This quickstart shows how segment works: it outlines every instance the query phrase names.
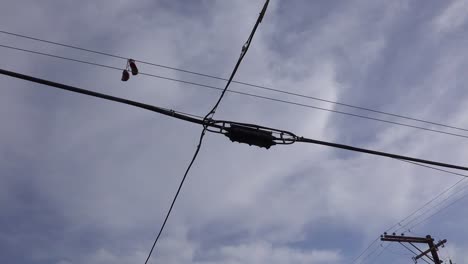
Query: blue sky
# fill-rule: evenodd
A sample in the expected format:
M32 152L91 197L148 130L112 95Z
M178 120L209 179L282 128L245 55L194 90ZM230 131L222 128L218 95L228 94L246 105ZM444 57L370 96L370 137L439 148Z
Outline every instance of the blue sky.
M0 132L0 259L2 263L106 264L111 263L143 263L183 173L195 150L201 127L125 106L0 76L0 118L2 125ZM400 245L393 245L374 258L386 244L375 243L368 253L377 252L366 259L353 262L354 258L382 233L460 179L455 176L380 157L374 157L311 145L280 146L267 150L234 143L219 135L208 134L152 259L152 263L344 263L409 263L411 256ZM273 0L235 79L279 89L372 108L466 128L468 49L468 0L440 1L287 1ZM157 63L220 76L228 76L255 21L264 1L125 1L43 1L19 0L0 10L0 29ZM228 93L219 107L217 118L281 128L309 137L441 161L467 165L466 139L251 98ZM124 83L120 81L120 72L1 48L1 68L198 115L206 114L219 96L218 92L137 75ZM462 200L410 230L416 235L432 234L436 239L447 238L448 244L440 253L444 258L450 256L457 263L467 263L466 200ZM125 61L0 34L0 43L125 68ZM232 89L358 114L371 114L339 106L258 90L233 84ZM222 87L223 82L140 64L140 71ZM465 194L467 183L463 182L453 189L447 204ZM446 197L450 191L429 205L434 209ZM424 218L423 209L409 226ZM382 116L372 115L392 121L410 122ZM419 123L410 123L428 128L441 129Z

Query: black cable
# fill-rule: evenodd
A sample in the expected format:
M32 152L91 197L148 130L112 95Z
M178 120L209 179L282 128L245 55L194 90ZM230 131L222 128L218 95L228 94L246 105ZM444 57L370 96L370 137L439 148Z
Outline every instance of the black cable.
M125 104L133 106L162 114L193 123L201 125L205 124L203 120L196 118L197 116L189 114L186 115L181 112L176 111L159 107L138 102L126 99L105 94L83 89L76 87L67 85L38 78L9 71L0 68L0 74L6 75L12 77L25 80L68 91L86 95L106 100ZM210 124L211 127L221 128L221 126L214 124Z
M188 81L168 77L141 72L138 74L150 77L162 79L169 81L177 82L200 87L232 93L276 102L294 105L303 107L313 109L344 115L375 121L406 127L423 130L436 133L459 137L464 138L468 138L468 136L449 132L433 129L392 121L345 112L331 109L324 108L306 104L304 104L286 100L273 98L234 90L225 90L222 88L204 84ZM122 68L91 62L71 58L35 51L0 44L0 47L46 56L80 63L101 67L116 70L122 71Z
M202 143L205 133L206 129L203 129L195 152L191 161L189 164L179 185L176 193L171 203L170 207L168 211L161 227L158 233L145 262L145 264L148 263L149 260L156 245L156 244L160 237L163 231L175 203L187 176L201 148Z
M249 47L257 28L263 17L269 2L269 0L266 1L262 10L249 37L248 42L244 46L241 55L238 60L225 87L216 103L213 107L203 119L203 129L200 136L199 143L191 161L187 168L183 178L179 185L178 189L175 195L171 204L170 208L167 213L165 219L153 244L146 260L144 264L147 264L158 241L163 231L179 193L192 166L197 157L203 141L208 126L207 123L214 115L222 99L237 71Z
M258 18L246 42L242 48L241 54L235 65L235 66L219 98L216 103L210 111L205 117L205 120L209 117L214 115L219 104L224 96L236 73L244 57L247 53L250 47L251 41L252 41L258 26L261 22L268 6L270 0L266 0L261 12L260 13Z
M88 95L135 106L166 115L175 117L183 120L202 125L206 128L207 122L202 120L176 113L173 111L137 102L125 99L86 90L38 78L0 69L0 73L8 76L46 85L74 92ZM396 159L404 160L450 168L464 170L468 171L467 167L450 164L400 155L378 151L355 147L347 145L323 141L302 137L296 137L295 142L309 143L354 151L368 154L388 157ZM223 127L214 123L210 123L210 126L221 128Z
M440 123L407 116L373 109L366 107L358 106L350 104L302 94L290 92L261 85L258 85L240 81L232 80L232 83L236 83L242 85L269 91L305 98L347 107L394 117L415 121L463 131L468 131L468 129L453 126ZM129 58L118 55L93 50L56 42L33 37L15 33L2 30L0 30L1 33L18 37L55 45L102 55L115 58L127 60ZM228 81L229 79L212 75L197 72L174 67L164 65L146 61L134 59L139 63L176 71L219 80Z
M88 95L135 106L166 115L176 117L176 118L206 126L207 122L202 120L176 113L173 111L137 102L125 99L86 90L38 78L0 69L0 73L8 76L46 85L70 91ZM450 164L400 155L361 148L346 145L323 141L302 137L297 137L295 142L309 143L328 146L343 149L375 155L388 157L396 159L404 160L450 168L464 170L468 170L467 167ZM211 123L209 125L217 128L222 128L222 126Z
M309 143L337 148L353 151L374 155L382 156L391 158L404 160L433 165L443 167L462 170L468 171L468 167L439 162L416 158L405 156L384 152L366 149L351 146L347 145L317 140L303 137L299 137L296 141L297 142Z

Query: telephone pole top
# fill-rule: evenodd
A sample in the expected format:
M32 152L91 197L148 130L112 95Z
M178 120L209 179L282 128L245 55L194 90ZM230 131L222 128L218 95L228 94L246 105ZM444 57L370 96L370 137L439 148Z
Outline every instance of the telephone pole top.
M441 264L443 261L440 260L438 253L438 247L444 247L444 245L447 241L446 239L442 240L435 244L434 245L434 240L429 234L425 237L413 237L405 236L402 234L399 236L394 233L391 235L387 235L387 233L383 233L385 234L381 236L381 241L393 242L397 242L403 245L402 243L407 243L417 249L421 253L412 258L416 263L418 259L425 257L432 261L436 264ZM423 251L412 243L419 244L427 244L429 248L427 250ZM432 258L427 255L431 253ZM450 264L452 263L450 259Z

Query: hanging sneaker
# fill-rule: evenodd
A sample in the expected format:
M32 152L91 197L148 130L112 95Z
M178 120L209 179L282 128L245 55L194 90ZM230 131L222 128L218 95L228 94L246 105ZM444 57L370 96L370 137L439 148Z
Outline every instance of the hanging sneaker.
M125 82L129 80L130 76L128 71L127 70L123 70L122 75L122 76L121 80Z
M132 75L137 75L138 73L139 72L135 62L133 59L129 59L128 62L131 69Z

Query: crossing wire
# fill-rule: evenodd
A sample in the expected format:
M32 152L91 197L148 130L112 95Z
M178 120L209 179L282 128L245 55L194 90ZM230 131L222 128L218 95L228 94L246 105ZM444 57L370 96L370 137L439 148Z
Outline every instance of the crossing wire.
M347 103L321 98L319 97L306 95L298 93L286 91L269 87L263 85L253 84L241 81L232 80L232 83L236 83L242 85L250 87L274 92L319 101L351 108L374 113L420 122L432 125L435 125L462 131L468 131L468 129L454 126L412 117L405 115L391 113L374 109L367 107L358 106ZM128 58L121 55L112 54L107 52L103 52L62 43L25 35L4 30L0 30L0 33L8 35L40 42L54 45L101 55L119 59L127 60ZM136 62L157 67L185 73L208 78L225 81L230 80L225 78L208 74L193 71L179 68L142 60L135 59Z
M405 221L409 219L414 215L446 193L453 189L468 178L468 175L463 174L438 168L410 161L400 160L400 161L409 163L410 164L438 171L445 173L461 176L462 178L452 185L427 202L422 206L414 211L409 215L392 226L384 232L387 232L398 226L402 227L406 227L410 223L402 225ZM377 237L354 259L353 259L352 263L356 263L356 261L362 257L379 239L379 237ZM414 225L406 230L411 232L411 229L432 217L437 214L446 208L442 208L440 211L433 214L419 222ZM445 207L447 208L451 206L455 203L467 196L468 194L466 194ZM454 192L449 195L454 196ZM397 229L395 232L399 231L401 229Z
M271 101L293 105L311 109L329 112L342 115L348 116L380 122L406 127L452 136L463 138L468 138L468 136L460 134L418 126L372 117L336 110L305 104L287 100L274 98L231 89L226 91L227 92L250 97ZM107 65L98 63L61 56L51 54L42 52L25 49L6 45L0 44L1 47L24 52L70 61L115 70L122 71L122 68ZM138 74L154 78L162 79L168 81L176 82L209 89L223 91L224 89L219 87L174 78L141 72Z
M266 0L263 7L251 32L249 36L247 41L242 48L241 56L238 59L231 74L229 79L226 84L221 94L212 109L207 113L203 119L203 127L196 150L189 164L179 185L176 193L172 201L169 209L166 214L165 218L156 237L148 255L146 259L145 264L147 264L158 241L162 233L170 215L183 185L190 170L198 155L202 145L204 137L208 128L207 121L213 117L219 105L230 85L241 63L249 48L254 36L257 29L262 20L268 6L270 0Z

